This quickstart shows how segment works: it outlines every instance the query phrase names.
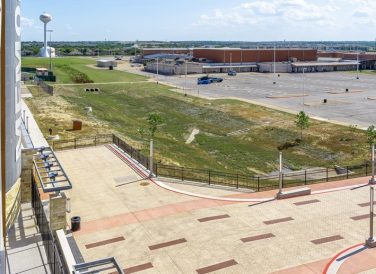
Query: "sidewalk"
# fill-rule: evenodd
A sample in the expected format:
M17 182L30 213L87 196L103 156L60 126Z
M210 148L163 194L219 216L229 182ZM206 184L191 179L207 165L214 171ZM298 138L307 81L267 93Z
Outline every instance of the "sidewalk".
M28 130L29 136L34 146L34 148L38 148L44 146L44 147L48 147L49 145L45 138L44 138L43 134L39 128L39 127L33 116L33 115L23 99L21 100L22 104L22 120L24 116L25 118L25 126L26 124Z
M6 262L7 274L21 273L38 274L50 273L49 264L48 266L45 250L41 236L37 229L31 206L31 204L22 204L19 216L14 226L9 230L6 244L7 254Z

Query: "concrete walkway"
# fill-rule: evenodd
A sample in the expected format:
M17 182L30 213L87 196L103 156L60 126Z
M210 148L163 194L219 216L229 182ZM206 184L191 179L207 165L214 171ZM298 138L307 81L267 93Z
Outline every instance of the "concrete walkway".
M49 145L40 129L29 108L22 98L21 103L22 101L22 120L24 116L25 117L25 121L24 122L26 125L27 130L34 146L34 148L38 148L44 146L44 147L48 147Z
M48 266L45 250L41 236L37 229L32 209L30 204L22 204L21 211L15 224L8 233L6 249L7 249L7 274L17 274L15 273L24 274L39 274L50 273L49 264Z

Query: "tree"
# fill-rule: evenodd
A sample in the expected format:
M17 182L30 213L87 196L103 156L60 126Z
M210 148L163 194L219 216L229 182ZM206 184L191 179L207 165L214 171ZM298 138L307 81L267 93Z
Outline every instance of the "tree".
M366 131L367 141L370 145L375 144L376 138L376 130L374 125L372 125L368 127Z
M157 129L157 128L163 121L160 115L156 113L150 113L148 119L147 118L149 125L149 130L151 137L152 138L153 138Z
M299 127L301 131L301 140L303 140L303 130L309 127L309 116L303 111L301 111L297 114L295 123L297 127Z

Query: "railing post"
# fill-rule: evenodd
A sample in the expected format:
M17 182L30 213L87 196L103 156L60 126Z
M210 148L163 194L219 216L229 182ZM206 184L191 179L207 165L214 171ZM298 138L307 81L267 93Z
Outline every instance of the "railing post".
M209 186L211 183L211 173L209 169L208 171L208 180Z
M368 165L367 161L365 165L366 171L366 176L368 176Z
M284 188L284 173L281 174L282 180L282 188Z
M304 183L306 186L307 182L307 170L305 170L305 176Z
M346 174L348 180L349 177L349 170L347 165L346 170Z
M237 174L236 177L236 188L239 188L239 174Z
M183 182L184 180L184 167L181 167L181 178Z
M260 190L260 176L258 176L257 179L257 189L259 193Z
M157 178L158 176L158 166L159 165L155 164L155 174Z
M76 141L76 137L74 140L74 148L75 150L77 146Z
M328 182L329 181L328 168L327 166L326 171L326 182Z

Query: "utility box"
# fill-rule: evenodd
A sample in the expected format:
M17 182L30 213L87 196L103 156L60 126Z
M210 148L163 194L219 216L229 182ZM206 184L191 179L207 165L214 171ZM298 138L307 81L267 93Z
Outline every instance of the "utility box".
M82 128L82 121L80 120L73 120L73 129L74 131L79 130L83 129Z

